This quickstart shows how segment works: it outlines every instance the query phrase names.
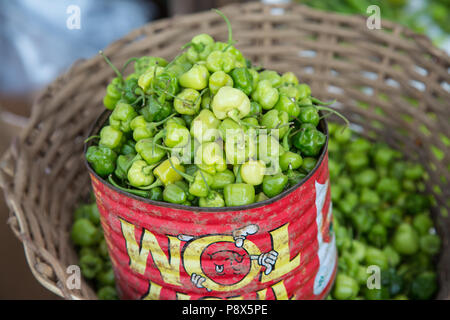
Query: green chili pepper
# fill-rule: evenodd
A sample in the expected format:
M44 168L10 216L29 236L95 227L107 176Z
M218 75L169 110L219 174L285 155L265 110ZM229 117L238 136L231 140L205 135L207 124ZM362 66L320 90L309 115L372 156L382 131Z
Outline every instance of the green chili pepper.
M379 223L375 223L371 228L368 234L368 239L370 243L379 248L383 247L387 242L388 240L388 236L386 228L381 224Z
M222 123L215 117L214 113L207 109L203 109L192 122L190 129L190 134L195 138L201 143L206 142L210 142L214 141L218 138L220 134L218 130L219 126Z
M135 72L139 75L143 74L146 70L147 71L150 67L158 65L162 67L165 67L168 63L164 58L158 57L148 56L144 56L137 59L135 59L134 68Z
M190 134L188 129L183 125L176 120L182 118L172 118L166 122L164 130L160 131L159 133L154 136L153 141L156 144L160 139L164 138L164 143L167 147L172 148L180 148L186 146L190 141Z
M107 87L106 92L106 93L103 99L103 103L106 108L113 111L117 103L121 98L122 93L122 82L120 78L116 77L111 82Z
M315 106L306 106L308 107L304 107L300 108L299 117L299 118L302 123L309 123L315 126L316 128L319 123L320 119L320 117L318 111Z
M170 103L166 101L162 103L153 95L147 99L146 105L140 109L140 113L144 118L148 122L157 122L167 118L172 113L173 109Z
M195 90L190 88L186 88L180 93L176 97L174 103L174 108L179 114L194 115L198 112L200 108L201 96L199 92Z
M150 165L158 162L163 159L166 155L166 151L154 143L154 139L150 138L146 138L148 139L143 139L138 141L136 144L136 152Z
M282 74L281 79L281 84L286 85L296 85L300 82L299 81L296 75L292 72L286 72Z
M293 144L301 153L303 155L310 157L314 157L318 155L321 151L326 141L326 136L321 132L315 129L307 128L306 130L302 130L293 137Z
M241 91L237 89L229 87L221 87L217 93L214 97L211 106L216 118L222 120L228 117L234 120L239 123L239 119L246 117L250 112L250 101L248 97Z
M82 246L90 246L96 244L100 239L101 235L98 230L98 229L89 219L85 218L80 218L74 222L71 232L71 238L74 244Z
M117 150L118 149L122 146L126 139L122 131L119 130L110 126L106 126L101 129L100 133L100 137L99 146L109 148L113 150Z
M236 68L232 70L230 74L233 80L234 86L236 88L244 92L247 96L251 94L254 88L253 87L253 79L252 75L248 69L244 67L240 68Z
M280 91L279 99L274 108L279 111L283 111L287 113L288 114L290 119L293 119L299 116L302 109L305 109L303 108L299 108L295 101L295 99L283 93L281 93L281 88Z
M159 166L154 169L153 173L158 179L165 186L172 184L183 179L183 177L177 172L184 172L185 170L184 166L181 164L180 160L176 157L172 157L162 162Z
M242 164L240 173L242 178L245 183L256 186L256 185L260 185L263 181L265 175L266 167L265 163L263 161L259 160L250 160Z
M220 145L216 142L205 142L197 149L195 158L195 162L199 168L213 175L217 172L221 172L226 170L227 168L226 162L223 156L223 151Z
M179 82L182 87L194 89L200 91L208 86L209 74L208 69L203 65L198 64L193 66L190 70L185 73L179 78Z
M230 184L224 187L224 197L226 206L241 206L251 204L255 202L255 190L253 186L248 184L242 183L237 183L233 184Z
M127 103L119 102L112 113L109 119L110 126L125 133L129 132L132 130L130 126L131 121L137 116L137 114L133 107Z
M215 191L211 191L206 197L201 197L199 200L199 206L204 207L223 207L225 206L225 202L221 194Z
M268 80L270 83L272 87L277 87L281 85L282 84L282 80L280 75L275 71L271 70L265 70L259 73L259 80L261 81Z
M336 277L335 284L333 292L333 297L339 300L343 300L354 299L358 294L359 290L359 286L357 281L351 277L347 275L340 273L338 273Z
M287 151L280 156L280 166L283 172L290 168L294 170L299 168L302 166L303 162L303 158L298 154L293 152Z
M281 173L277 173L279 174L271 175L267 175L264 177L262 187L264 192L267 196L271 198L281 193L284 189L288 182L288 177Z
M123 180L127 179L127 177L128 171L136 157L134 154L130 154L126 155L120 155L117 157L116 166L114 173L119 179Z
M289 115L286 111L281 111L274 109L269 111L264 114L261 121L261 125L270 130L274 130L272 129L278 130L278 134L275 134L279 139L282 139L289 129Z
M206 59L209 54L212 50L214 45L214 39L210 35L206 34L200 34L193 37L190 43L188 43L189 48L187 51L187 57L190 62L193 63Z
M144 188L149 186L153 183L155 179L152 171L156 164L148 165L146 161L142 160L135 160L132 164L127 173L128 180L131 186L139 188Z
M365 263L368 265L374 265L378 266L381 270L386 270L388 267L388 259L384 252L381 250L374 247L368 246L366 249L365 259Z
M92 279L101 271L102 267L102 261L98 256L90 255L83 255L80 259L79 263L80 265L81 272L83 276L89 279Z
M181 187L174 183L172 183L165 186L163 193L163 199L168 202L178 204L182 204L187 200L187 196L185 192Z
M419 238L417 233L410 224L406 223L402 223L396 229L392 240L392 244L396 251L403 255L411 255L416 253L419 249Z
M278 89L274 88L269 80L260 80L257 85L256 89L252 92L252 99L260 104L264 110L268 110L273 108L277 103L279 98L279 94Z
M99 176L104 177L114 172L117 158L117 154L109 148L100 146L101 147L94 146L90 146L87 150L86 154L86 158L94 170Z
M213 189L223 189L226 185L235 183L235 176L234 174L231 170L227 169L221 172L217 172L214 176L214 178L210 186Z
M225 86L232 87L234 83L232 77L223 71L215 71L209 78L209 88L210 92L214 95L219 91L219 89Z

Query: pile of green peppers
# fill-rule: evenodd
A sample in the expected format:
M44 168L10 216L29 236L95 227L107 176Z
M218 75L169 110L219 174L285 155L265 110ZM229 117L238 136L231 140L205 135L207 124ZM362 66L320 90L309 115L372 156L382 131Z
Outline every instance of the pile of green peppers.
M299 182L314 168L326 142L326 136L318 127L320 119L319 110L327 110L327 104L311 96L311 89L290 71L281 75L272 70L262 70L252 65L234 45L230 23L221 12L217 11L227 22L229 35L228 43L216 41L208 34L199 34L183 47L183 52L170 62L160 57L143 57L130 59L126 64L134 62L134 72L126 77L105 57L106 61L118 74L107 87L103 102L106 108L112 110L109 120L99 133L98 143L87 148L86 158L95 172L121 190L152 200L192 206L209 207L226 207L247 205L274 197Z
M430 207L434 199L425 194L424 180L427 174L420 165L405 161L402 154L384 144L372 142L333 123L330 123L329 164L334 221L334 228L339 256L337 279L328 299L432 299L438 288L435 259L440 250L441 242L430 216ZM379 266L381 273L381 288L369 289L367 285L368 277L374 274L366 268L372 265Z
M109 255L107 246L103 234L103 230L100 224L100 215L96 203L81 203L74 213L74 219L71 231L71 238L72 242L75 246L78 256L81 273L84 277L92 282L94 287L97 291L98 298L104 300L114 300L118 299L115 287L115 281L114 274Z

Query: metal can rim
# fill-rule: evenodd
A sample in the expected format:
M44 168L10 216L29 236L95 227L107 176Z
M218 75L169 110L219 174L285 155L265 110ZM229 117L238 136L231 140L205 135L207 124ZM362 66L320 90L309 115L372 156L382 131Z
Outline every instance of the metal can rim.
M287 196L294 191L299 188L315 173L322 163L325 157L328 146L329 136L327 121L322 116L319 125L326 137L326 142L322 149L321 153L315 166L299 183L285 190L276 196L262 201L247 205L227 207L206 207L190 206L153 200L138 196L124 191L114 186L96 173L88 162L85 155L88 147L92 145L92 140L84 144L83 153L83 161L90 174L96 177L96 179L115 191L123 195L136 200L156 206L175 209L202 212L218 212L241 211L267 206ZM110 110L105 110L99 115L89 131L88 137L99 134L98 133L103 126L111 112ZM321 110L318 114L322 115Z

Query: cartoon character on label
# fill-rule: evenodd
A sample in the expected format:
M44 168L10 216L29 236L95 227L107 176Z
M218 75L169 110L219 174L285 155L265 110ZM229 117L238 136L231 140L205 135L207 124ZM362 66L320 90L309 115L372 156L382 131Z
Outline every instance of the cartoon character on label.
M323 184L316 181L315 184L316 198L315 202L316 208L316 222L318 230L317 235L318 247L319 269L315 277L313 292L316 295L320 295L328 284L333 274L335 268L337 255L335 243L335 235L332 226L332 204L330 200L330 195L329 182L328 180Z
M197 237L183 234L178 236L179 240L188 242L184 248L183 253L183 263L187 273L191 276L191 281L194 286L198 288L204 288L208 291L232 291L244 287L252 281L259 272L262 266L265 268L264 273L267 275L271 273L278 257L278 253L274 250L265 253L261 253L258 247L251 241L246 241L246 236L256 234L259 229L257 225L252 224L239 229L234 230L231 235L224 234L199 236Z

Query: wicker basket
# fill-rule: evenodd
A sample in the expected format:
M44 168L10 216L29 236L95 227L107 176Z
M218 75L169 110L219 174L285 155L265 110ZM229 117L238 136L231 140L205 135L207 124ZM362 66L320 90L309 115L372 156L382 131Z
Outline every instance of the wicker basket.
M425 166L429 174L427 185L428 191L433 193L438 204L434 214L444 247L439 262L440 291L438 298L450 298L450 220L447 216L450 196L450 157L445 140L450 133L449 110L450 58L442 51L433 47L429 40L399 25L382 20L382 30L369 30L363 16L345 16L315 11L304 6L291 4L276 7L255 3L225 6L223 10L231 19L238 48L256 64L282 72L293 71L304 82L310 84L315 95L322 99L336 99L341 109L350 120L364 129L364 134L383 140ZM34 104L30 121L21 136L16 139L1 161L0 182L12 214L8 221L13 231L23 243L27 260L34 275L41 284L56 294L66 298L85 299L97 298L87 282L82 282L81 290L69 290L65 287L67 266L78 262L69 238L73 208L89 191L89 179L82 160L83 141L95 119L103 109L102 100L107 82L113 77L113 73L100 56L76 62L68 72L57 79L43 92ZM226 27L221 18L212 11L161 20L147 25L110 45L104 52L119 66L132 56L154 55L172 59L179 51L181 46L197 33L206 32L223 41L227 37ZM437 158L433 148L444 151Z

